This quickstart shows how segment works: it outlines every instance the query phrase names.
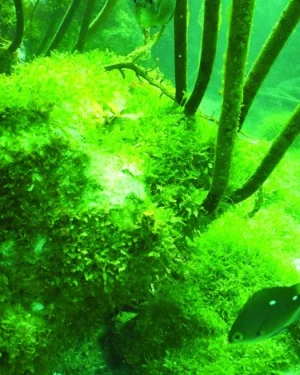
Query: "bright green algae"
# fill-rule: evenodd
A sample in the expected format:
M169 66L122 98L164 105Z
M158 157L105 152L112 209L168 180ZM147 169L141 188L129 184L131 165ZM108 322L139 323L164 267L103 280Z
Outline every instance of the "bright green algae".
M207 219L203 215L203 226L193 242L188 239L186 224L193 215L202 215L199 206L206 194L211 180L215 127L199 116L192 126L188 126L181 112L173 108L170 100L160 96L158 90L138 81L134 75L127 72L124 80L118 71L106 73L102 66L117 61L117 57L94 52L86 55L55 55L50 59L40 59L21 67L10 77L0 76L1 169L0 284L0 369L8 375L35 374L94 374L101 369L109 374L109 354L119 355L124 370L131 374L159 375L166 374L275 374L297 360L295 343L299 333L296 327L279 337L254 346L231 346L226 343L228 330L239 308L253 291L266 286L297 283L297 274L291 265L299 243L299 188L298 151L288 154L265 186L265 203L253 219L245 219L246 214L253 208L255 196L234 208L223 205L224 213L206 227ZM270 145L267 141L253 143L240 138L235 151L231 186L239 186L253 170ZM101 344L106 336L106 352Z

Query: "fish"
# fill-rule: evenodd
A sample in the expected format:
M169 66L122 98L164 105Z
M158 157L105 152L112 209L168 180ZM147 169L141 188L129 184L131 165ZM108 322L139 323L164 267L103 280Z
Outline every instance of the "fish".
M136 17L138 22L143 28L147 28L155 26L159 27L163 26L169 22L173 16L175 9L176 4L176 0L134 0L136 9Z
M273 337L281 332L300 318L300 282L292 286L288 286L265 288L254 293L246 302L238 314L229 332L228 337L229 343L252 343L264 340Z

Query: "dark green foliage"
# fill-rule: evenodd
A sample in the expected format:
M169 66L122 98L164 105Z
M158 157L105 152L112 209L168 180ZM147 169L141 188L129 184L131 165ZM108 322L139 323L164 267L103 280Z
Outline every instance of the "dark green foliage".
M34 373L36 357L42 355L47 344L47 330L49 332L43 320L36 314L31 314L19 304L15 304L11 306L8 304L2 304L0 312L1 316L1 322L0 326L1 334L0 343L1 351L0 364L2 372L8 374L24 374L29 371L29 372Z
M0 10L1 18L0 33L1 37L0 41L0 45L2 45L5 41L7 45L13 38L15 30L15 12L14 5L13 1L6 1L0 3Z
M99 336L103 335L103 330L102 328L92 331L86 330L82 336L72 337L72 342L63 349L61 353L58 353L57 362L55 368L56 372L60 374L77 375L81 374L88 375L114 375L106 365L104 357L101 353L102 349L99 339Z
M125 313L121 313L114 320L106 340L109 344L109 348L115 359L117 354L121 363L128 363L131 367L130 374L150 374L156 363L163 363L166 354L174 351L179 353L187 346L191 346L200 337L204 340L217 334L220 334L222 324L211 310L210 312L201 307L202 300L200 295L189 293L183 294L182 284L175 281L166 288L161 290L153 299L141 306L137 313L133 314Z

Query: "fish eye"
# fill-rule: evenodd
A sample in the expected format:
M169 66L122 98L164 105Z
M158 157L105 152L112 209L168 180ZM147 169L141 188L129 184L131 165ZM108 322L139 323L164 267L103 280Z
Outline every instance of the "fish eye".
M293 296L292 300L295 301L298 299L298 295L294 295L296 296Z
M237 333L234 333L233 338L232 336L233 341L239 341L243 339L243 335L239 332L235 332Z

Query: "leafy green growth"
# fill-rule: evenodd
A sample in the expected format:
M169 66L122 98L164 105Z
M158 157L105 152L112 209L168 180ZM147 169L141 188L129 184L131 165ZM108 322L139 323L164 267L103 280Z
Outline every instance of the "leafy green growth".
M153 292L169 280L181 255L175 244L180 232L171 224L180 222L168 207L159 208L151 200L144 183L145 163L142 157L145 153L146 145L138 150L137 144L144 131L146 116L136 109L136 103L129 103L134 98L125 83L130 84L130 79L121 83L117 71L108 75L103 69L103 64L114 59L94 52L89 57L75 56L47 59L22 67L10 78L3 77L1 84L0 111L3 125L0 138L1 148L0 162L2 182L1 187L1 264L4 292L9 279L9 288L15 293L1 296L11 308L13 318L15 304L20 304L30 315L32 304L40 303L43 307L43 318L48 320L50 333L48 350L57 352L69 342L69 332L65 324L76 326L85 320L80 315L91 315L90 323L101 322L124 305L135 305L152 296ZM23 352L20 361L3 341L2 347L11 362L14 357L16 361L11 374L22 374L22 367L18 373L19 361L28 362L27 371L33 371L31 363L37 359L38 351ZM150 119L155 109L146 102L142 109ZM157 99L155 89L152 94L163 110L166 101ZM60 337L59 343L54 345L55 337ZM81 335L76 328L74 335ZM157 121L157 113L152 121ZM86 305L89 299L90 307Z
M154 359L150 361L146 357L145 374L234 374L238 373L249 374L281 374L280 370L286 369L290 364L297 363L297 351L292 337L297 338L296 326L291 332L292 336L285 333L256 345L231 345L227 344L228 325L234 320L239 309L251 294L256 290L269 286L291 284L298 281L298 276L292 262L297 250L297 244L299 240L299 227L290 227L289 239L282 236L287 229L281 225L285 218L277 221L267 221L268 227L265 226L267 212L263 212L252 220L243 219L235 212L228 212L210 225L209 230L196 239L192 245L189 259L185 264L185 277L177 288L173 286L170 295L175 297L186 312L190 311L189 317L197 317L198 324L202 325L202 332L197 331L194 324L195 337L191 337L185 332L186 341L179 350L169 346L163 359ZM193 326L193 322L191 318L185 327ZM180 326L180 318L176 317L178 323ZM157 322L157 317L152 320Z
M1 326L0 324L1 333L0 343L1 353L0 360L3 373L16 374L22 374L28 372L34 373L36 355L42 355L47 342L46 335L47 329L45 326L45 322L37 316L28 312L21 305L17 304L10 306L7 304L1 304Z
M118 71L105 72L104 65L118 61L116 55L94 52L84 55L58 55L21 66L9 77L0 77L0 179L0 328L0 370L7 375L40 374L51 375L55 372L96 374L99 369L105 373L103 352L98 358L100 335L103 349L118 356L123 373L138 374L260 374L265 369L274 374L295 359L292 336L286 334L257 346L241 347L224 344L229 327L239 308L252 291L270 285L296 282L298 276L292 267L299 241L299 211L291 205L297 203L300 179L293 179L297 153L288 156L266 185L266 202L252 220L242 218L251 210L252 199L228 211L207 227L207 219L199 209L211 182L215 128L198 116L193 125L187 124L180 110L172 108L170 101L146 83L137 81L133 73L128 72L123 79ZM237 186L247 178L268 147L268 143L255 144L240 140L236 149L232 187ZM195 215L204 219L197 238L192 243L186 236L188 223ZM284 182L280 174L285 168L289 174L289 183ZM297 338L297 329L291 334Z

